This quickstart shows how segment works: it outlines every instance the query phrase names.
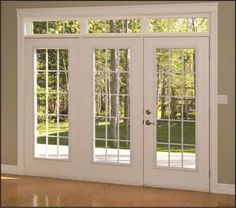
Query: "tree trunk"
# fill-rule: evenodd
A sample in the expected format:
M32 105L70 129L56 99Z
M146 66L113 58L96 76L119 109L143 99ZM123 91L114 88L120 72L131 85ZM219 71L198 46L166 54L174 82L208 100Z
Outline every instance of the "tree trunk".
M109 139L117 139L116 130L117 126L117 122L118 122L116 118L118 113L118 103L117 96L113 96L115 95L111 96L111 118L109 127L108 132L109 130ZM117 66L116 59L116 51L115 49L111 49L111 71L112 71L111 75L110 90L111 94L117 94L118 90L118 75L116 69L117 69L116 64ZM115 26L113 20L110 20L111 29L111 33L115 31ZM115 142L112 142L112 147L117 147L117 141L113 141Z
M171 101L170 105L171 109L169 110L171 110L170 117L171 119L175 119L176 109L175 105L176 107L175 98L173 97L171 97ZM174 88L170 88L172 89L172 96L176 95L175 94L175 89Z

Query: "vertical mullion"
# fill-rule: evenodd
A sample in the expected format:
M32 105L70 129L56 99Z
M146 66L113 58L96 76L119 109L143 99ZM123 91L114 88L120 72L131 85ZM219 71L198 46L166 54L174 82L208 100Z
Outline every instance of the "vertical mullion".
M60 128L59 125L59 103L60 105L59 100L59 92L60 94L59 85L59 51L57 48L57 111L56 109L57 115L57 159L59 156L59 133L60 129L58 128Z
M116 94L118 100L117 103L118 103L117 118L117 138L118 142L117 149L118 150L117 154L118 158L117 157L118 161L119 164L119 147L120 149L119 144L119 135L120 137L119 130L119 118L120 120L119 113L119 101L120 103L119 94L119 90L120 86L119 81L120 76L119 67L119 49L117 49L117 54L116 52L117 56L117 66L116 71L118 74L117 73L118 81L117 88L118 88L117 92L117 96ZM122 22L123 24L123 21Z
M181 92L181 166L183 169L183 129L184 131L183 127L184 129L183 124L183 101L184 85L184 51L182 48L181 52L181 56L182 68L182 77Z
M170 87L171 83L170 72L171 56L171 49L168 49L168 102L169 100L168 105L168 112L169 110L168 117L168 167L170 167L170 105L171 99L170 95L171 96L170 92L171 88Z
M109 94L107 96L107 79L108 81L107 76L108 72L109 73L107 69L107 49L105 49L105 159L107 162L107 135L108 137L107 133L108 135L107 122L108 122L107 115L107 110L110 110L107 108L109 108L108 104Z
M46 49L46 157L48 157L48 49Z

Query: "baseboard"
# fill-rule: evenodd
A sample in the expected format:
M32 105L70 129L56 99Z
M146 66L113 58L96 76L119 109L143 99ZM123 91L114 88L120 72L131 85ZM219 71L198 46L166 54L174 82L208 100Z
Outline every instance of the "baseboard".
M210 191L213 193L228 194L235 195L235 184L228 184L218 183L217 185L216 183L213 189L213 190Z
M11 165L1 164L1 173L6 174L12 174L23 175L24 173L23 169L19 166L15 165Z
M229 184L217 183L212 187L210 192L214 193L227 194L235 195L235 184ZM8 165L2 164L1 167L1 173L5 174L9 174L24 175L24 171L23 170L20 166L14 165ZM87 177L79 180L93 181L109 183L113 183L116 181L112 180L113 181L105 180L100 180L93 178L89 178ZM78 178L72 177L67 177L67 179L71 179L78 180ZM119 181L119 184L125 184L127 185L128 183ZM141 185L135 183L131 184L129 183L129 185ZM50 177L43 174L42 174L39 176ZM64 178L65 180L65 177L58 177L58 176L55 178ZM34 174L29 174L32 175Z

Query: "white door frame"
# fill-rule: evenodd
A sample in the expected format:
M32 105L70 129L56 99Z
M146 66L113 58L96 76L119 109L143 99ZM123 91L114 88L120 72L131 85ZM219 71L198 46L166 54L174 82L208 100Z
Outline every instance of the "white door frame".
M81 33L86 34L86 24L83 23L89 17L88 14L93 14L93 16L113 16L120 15L124 16L129 15L142 15L143 26L142 28L143 34L139 34L142 38L144 34L148 35L148 26L145 22L145 17L153 14L170 15L173 13L178 14L187 14L185 15L193 14L204 13L209 15L209 26L210 33L205 34L210 37L210 168L211 172L210 177L210 192L220 192L220 185L218 182L218 148L217 144L218 136L217 130L218 108L217 98L218 94L218 33L217 35L218 27L218 2L209 2L207 3L170 4L143 6L108 7L80 8L72 7L74 8L54 8L32 9L17 9L17 33L18 37L17 42L17 52L18 56L17 60L18 64L18 79L17 77L18 85L17 92L18 96L17 123L18 131L17 135L18 143L18 159L17 166L6 165L2 165L4 171L10 173L24 174L24 112L25 97L24 90L25 75L24 68L24 40L27 30L26 24L29 18L40 19L51 17L78 17L82 19L81 26ZM160 36L160 34L151 34L151 36ZM163 34L166 35L174 35L172 34ZM187 34L179 34L183 36ZM117 35L110 35L115 37Z

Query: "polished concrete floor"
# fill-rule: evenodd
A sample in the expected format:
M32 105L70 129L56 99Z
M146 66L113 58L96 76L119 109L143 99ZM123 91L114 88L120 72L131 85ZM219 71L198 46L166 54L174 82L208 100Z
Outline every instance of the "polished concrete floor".
M4 174L1 178L1 188L2 206L14 206L18 207L35 206L65 206L126 206L158 206L162 207L167 206L178 206L182 207L187 206L201 206L210 207L214 206L223 207L234 207L235 201L235 196L231 195L215 194L200 192L186 191L166 189L120 185L101 183L90 182L71 180L56 179L39 177L34 177L14 175L8 175Z

